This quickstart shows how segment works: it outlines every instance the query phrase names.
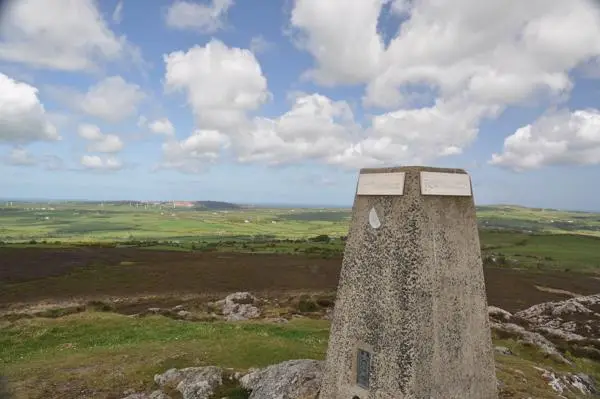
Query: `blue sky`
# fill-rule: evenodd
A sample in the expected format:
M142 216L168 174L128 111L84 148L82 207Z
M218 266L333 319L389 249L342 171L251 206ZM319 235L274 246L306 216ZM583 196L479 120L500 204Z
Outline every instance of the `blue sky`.
M193 1L93 0L9 1L0 21L0 197L167 200L221 200L238 202L351 205L359 168L418 164L465 168L472 176L477 204L503 203L598 211L600 159L600 11L592 0L535 0L524 2L462 0L446 5L429 0L289 0L285 1L197 0Z

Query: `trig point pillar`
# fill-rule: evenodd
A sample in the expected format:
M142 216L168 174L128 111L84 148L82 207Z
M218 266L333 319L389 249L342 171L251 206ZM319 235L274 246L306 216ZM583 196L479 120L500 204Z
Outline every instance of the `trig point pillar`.
M333 316L324 378L319 399L497 399L498 395L476 216L470 177L464 170L421 167L401 167L380 169L363 169L360 173Z

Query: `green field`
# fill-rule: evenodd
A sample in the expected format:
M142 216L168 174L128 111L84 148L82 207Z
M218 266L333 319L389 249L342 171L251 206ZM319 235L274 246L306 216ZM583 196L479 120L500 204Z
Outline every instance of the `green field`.
M477 208L477 213L480 227L485 228L509 230L516 230L529 232L563 234L567 233L597 236L600 237L600 213L592 213L534 208L529 208L514 206L483 206Z
M570 234L531 234L527 233L481 230L480 235L484 260L499 266L550 269L557 269L596 272L600 271L600 237Z
M331 209L241 208L221 209L172 207L164 205L132 205L112 203L98 203L66 202L62 203L14 203L10 206L0 206L0 240L7 242L44 241L79 242L103 242L136 240L173 240L177 241L254 238L261 237L298 239L324 234L331 236L346 235L351 214L349 209ZM477 207L478 223L483 230L516 231L530 233L587 235L600 237L600 214L526 208L510 206Z
M96 397L121 393L126 389L144 390L153 387L152 376L173 367L186 367L196 365L215 365L243 370L295 358L322 358L327 344L328 322L316 320L305 320L284 326L255 323L236 324L219 322L209 323L181 322L158 316L138 319L107 313L84 313L53 320L41 319L20 321L2 329L0 336L0 365L9 379L18 382L12 386L22 398L39 398L54 397L75 398L82 388L93 389Z
M263 252L305 254L317 256L337 256L343 253L344 244L343 237L347 234L350 217L350 209L331 209L243 208L221 202L216 209L204 207L189 208L158 204L97 203L64 202L60 203L14 203L0 207L0 242L6 245L26 246L87 245L125 245L140 246L150 250ZM486 262L501 266L530 268L575 269L588 272L600 270L600 214L505 206L477 207L483 253ZM323 241L315 240L319 236L329 238Z
M76 398L80 391L94 392L93 397L116 397L126 389L145 390L157 389L152 377L172 367L215 365L242 371L252 367L262 367L291 359L324 359L329 335L329 322L324 320L296 319L285 325L254 322L235 323L215 322L182 322L158 316L136 319L108 313L87 312L56 319L21 320L3 328L0 337L0 364L10 379L17 382L12 385L19 397L34 398L57 397ZM495 344L509 347L515 356L496 355L497 375L508 384L510 392L519 397L525 393L537 398L555 398L550 388L533 367L543 367L572 372L583 372L600 379L600 366L596 362L570 357L576 364L572 368L546 358L539 353L514 341L495 339ZM514 369L521 370L521 374L515 374Z
M275 238L300 238L322 234L341 235L346 233L350 214L348 210L324 209L238 209L222 210L175 208L152 206L132 206L126 205L71 203L61 204L26 204L20 203L12 207L0 207L0 240L7 242L21 242L30 240L72 242L123 241L133 239L144 240L148 239L186 241L191 240L267 236Z

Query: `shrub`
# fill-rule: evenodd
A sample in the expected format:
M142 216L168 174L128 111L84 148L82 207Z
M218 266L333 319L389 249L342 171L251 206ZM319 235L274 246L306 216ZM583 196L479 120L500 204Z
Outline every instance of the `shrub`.
M318 235L312 238L311 241L316 242L328 242L330 241L330 237L329 236L325 234L320 234L322 235Z
M316 300L316 303L321 307L329 308L334 306L334 299L327 297L321 297Z
M115 310L114 304L107 303L102 301L95 300L87 302L87 307L93 310L103 312L110 312Z
M309 313L317 311L319 308L317 304L312 300L311 299L306 297L301 297L298 303L298 310L301 312L305 313Z

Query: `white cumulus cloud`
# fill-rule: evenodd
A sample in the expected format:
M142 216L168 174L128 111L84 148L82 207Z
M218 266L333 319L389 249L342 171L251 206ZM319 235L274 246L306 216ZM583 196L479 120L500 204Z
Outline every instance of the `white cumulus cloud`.
M255 54L257 54L265 52L274 46L274 44L273 43L269 41L261 35L258 35L251 38L249 47L251 51Z
M174 136L175 132L175 128L171 122L168 118L161 118L148 123L148 127L150 131L157 134L161 134L167 136Z
M204 33L213 33L223 28L226 16L228 11L233 5L233 0L213 0L208 4L203 4L191 1L177 0L171 4L167 11L166 18L166 25L172 28L184 30L195 30Z
M185 52L179 51L163 56L166 64L165 86L166 92L183 91L187 96L188 103L196 118L197 125L205 129L226 130L244 123L247 112L255 110L270 98L270 94L267 89L267 81L262 72L260 65L251 51L244 49L228 47L220 41L212 40L203 47L196 46Z
M51 123L50 119L38 97L38 89L26 83L16 81L5 75L0 72L0 143L5 142L9 143L24 144L36 141L55 141L61 139L55 126Z
M123 149L124 145L122 141L118 136L111 134L107 134L99 141L91 143L88 147L88 151L92 152L113 153L121 151Z
M396 164L402 162L425 162L442 156L460 153L476 139L481 122L486 118L496 118L507 107L521 105L540 98L558 103L567 98L574 84L571 72L600 57L600 9L592 0L575 0L567 3L559 0L534 0L523 2L461 0L453 2L426 0L329 0L295 0L290 21L294 31L296 44L313 56L315 64L304 75L321 85L366 85L362 104L384 112L373 116L371 126L366 126L362 138L348 142L346 148L327 161L352 167ZM378 25L379 17L389 4L397 30L385 29L394 34L386 46ZM415 104L418 100L424 100L427 104ZM344 17L340 19L340 10L344 10Z
M205 171L207 166L218 159L222 151L228 147L230 143L229 137L215 130L196 130L187 139L180 141L173 140L163 143L162 147L163 151L163 161L160 167L176 169L185 173L195 173Z
M41 160L41 162L46 170L54 171L59 170L61 170L65 168L65 163L62 158L59 157L55 155L50 154L46 154Z
M127 82L120 76L110 76L90 87L88 91L84 94L79 96L77 104L80 110L91 116L97 117L110 122L118 122L136 113L139 104L146 96L139 85Z
M78 132L79 136L89 141L90 142L87 148L88 152L115 153L120 151L124 148L124 144L118 135L111 134L103 134L98 126L89 124L81 124L78 128Z
M233 148L242 162L259 161L274 165L279 164L298 162L306 159L319 160L323 161L344 149L357 130L352 112L349 105L343 101L336 102L324 96L317 94L308 95L302 94L295 98L294 103L290 111L275 119L263 118L255 118L247 128L241 130L233 138Z
M600 164L600 110L594 109L572 111L564 110L544 115L534 122L520 128L513 134L505 139L502 154L492 154L491 163L518 171L538 168L549 165L596 165Z
M367 81L377 73L383 56L384 46L383 41L377 31L377 20L385 1L379 0L334 0L330 1L314 0L295 0L291 16L292 27L296 28L296 42L299 47L307 50L315 59L317 67L306 72L306 76L311 78L319 83L327 85L361 83Z
M81 124L78 128L78 132L79 136L87 140L94 141L103 139L103 134L98 126L90 124Z
M0 22L0 59L27 64L36 67L70 71L95 70L101 62L118 60L134 50L124 36L118 36L108 28L95 0L55 0L51 1L41 0L10 1Z
M373 117L370 128L366 132L366 137L359 141L350 143L344 150L329 159L329 163L337 164L350 168L361 166L381 166L399 163L426 163L437 158L461 153L463 148L476 138L478 131L478 123L484 115L493 115L492 111L484 106L480 106L458 102L438 100L433 106L415 109L400 110L379 115Z
M37 161L34 156L29 153L28 150L22 147L14 147L10 152L6 160L8 164L19 166L29 166L36 165Z
M83 167L90 170L95 170L114 171L122 169L123 165L121 161L114 157L104 157L93 155L85 155L81 157L80 162Z
M123 9L123 0L120 0L117 4L113 12L112 17L113 22L117 24L121 23L122 19Z

